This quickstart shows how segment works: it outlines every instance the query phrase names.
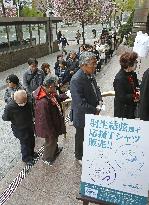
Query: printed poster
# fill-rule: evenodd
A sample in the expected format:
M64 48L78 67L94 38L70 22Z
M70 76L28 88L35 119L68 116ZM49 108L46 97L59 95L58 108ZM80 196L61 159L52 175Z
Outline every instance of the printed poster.
M148 160L149 152L149 122L146 122L138 120L132 120L93 115L86 115L85 134L83 147L82 174L81 178L80 195L87 196L104 201L113 203L119 205L147 205L149 182L149 158Z

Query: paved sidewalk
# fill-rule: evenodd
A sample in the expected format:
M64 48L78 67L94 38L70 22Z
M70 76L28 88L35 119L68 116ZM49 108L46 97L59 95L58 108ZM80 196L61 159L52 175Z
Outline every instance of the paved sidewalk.
M76 205L83 204L76 200L76 196L79 192L79 187L81 172L81 168L74 158L74 137L75 129L68 124L67 127L67 137L65 140L62 135L59 140L59 142L64 148L62 152L56 161L53 166L48 166L44 164L39 160L19 186L14 193L10 198L6 204L11 205ZM103 91L114 90L112 85L115 75L120 68L119 63L119 58L115 55L108 64L97 75L97 81L101 88L102 93ZM20 161L18 155L18 162L5 177L0 182L0 193L2 193L22 169L23 165ZM113 116L113 97L108 97L103 100L106 106L106 111L101 114L104 115ZM149 58L142 61L142 66L138 71L140 80L144 71L148 66ZM6 124L1 126L1 121L0 123L0 133L4 132L8 139L10 138L9 133L11 128ZM12 145L14 150L18 149L19 154L19 147L17 143L13 146L8 140L4 144L5 146L3 152L6 148L6 144L11 147ZM20 71L20 75L24 68L23 66L15 69ZM37 139L39 146L43 144L43 140ZM43 59L50 61L48 55ZM39 63L42 62L43 58L39 59ZM57 54L52 54L53 58ZM7 152L8 157L11 153ZM0 110L2 110L3 106L1 106ZM5 160L3 163L5 164Z

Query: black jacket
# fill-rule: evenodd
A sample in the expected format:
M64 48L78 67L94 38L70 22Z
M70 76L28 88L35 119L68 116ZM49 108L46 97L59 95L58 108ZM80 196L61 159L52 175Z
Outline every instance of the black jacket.
M149 121L149 67L144 73L140 89L140 119L145 121Z
M73 76L70 83L70 88L72 99L72 118L74 126L77 127L84 128L85 124L85 114L95 114L97 110L96 108L99 103L99 101L102 101L101 93L99 88L94 77L90 78L90 76L86 75L83 71L82 69L79 69ZM94 84L94 88L93 86Z
M67 67L70 71L74 71L74 73L78 71L79 69L79 63L78 59L72 60L70 57L67 61Z
M114 116L117 117L121 118L134 119L135 117L136 104L133 99L134 91L139 85L138 83L137 74L134 72L129 73L124 71L122 68L117 74L115 77L115 79L113 85L115 91L114 108ZM133 85L130 83L129 78L130 76L133 80Z
M4 114L2 115L2 119L5 121L11 121L12 125L12 127L14 127L18 129L23 129L29 127L33 125L32 108L31 103L28 102L25 106L21 107L23 106L18 106L16 102L13 100L9 102L6 106L4 110Z

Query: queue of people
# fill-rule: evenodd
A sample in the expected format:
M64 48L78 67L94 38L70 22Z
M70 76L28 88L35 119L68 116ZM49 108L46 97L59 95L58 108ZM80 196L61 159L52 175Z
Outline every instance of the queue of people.
M58 84L58 77L52 75L51 72L50 65L46 63L42 63L41 69L38 68L38 60L30 58L28 61L29 68L23 73L23 85L21 85L19 79L16 75L12 74L7 77L6 82L8 86L5 92L4 99L6 104L4 111L4 113L2 117L4 121L10 121L12 130L14 135L20 142L21 147L22 161L30 165L34 163L34 158L38 158L38 153L34 152L35 142L35 134L39 137L45 138L45 142L43 159L44 163L48 164L52 164L54 160L63 149L57 146L58 136L61 134L65 134L66 130L64 120L62 107L61 102L67 98L69 98L65 95L59 95L56 89Z
M22 161L28 164L34 164L34 158L38 157L38 155L34 150L35 146L35 135L45 139L43 158L43 162L51 166L62 150L62 147L58 147L58 139L59 135L67 133L64 121L64 115L62 105L61 103L68 98L66 90L70 89L72 100L70 116L74 126L76 128L75 141L75 159L81 164L83 153L84 127L85 127L85 114L92 114L99 115L102 107L102 98L100 89L96 81L96 71L100 71L102 63L101 62L101 55L97 48L97 44L93 45L86 44L80 46L78 53L72 50L64 60L63 54L57 56L57 59L54 68L55 74L53 77L51 70L51 66L47 63L43 63L40 70L38 67L38 61L32 58L28 60L28 67L24 73L23 78L23 84L21 85L19 78L13 74L8 76L6 80L8 87L6 90L4 98L6 105L3 116L2 117L4 121L11 121L11 127L15 137L19 139L21 147ZM114 116L117 117L131 119L135 119L138 107L140 110L138 117L143 120L149 120L149 108L147 99L148 93L148 69L144 74L142 84L139 85L136 72L138 55L134 52L125 52L120 58L121 69L116 75L113 84L115 93L114 106ZM65 85L68 89L62 89Z

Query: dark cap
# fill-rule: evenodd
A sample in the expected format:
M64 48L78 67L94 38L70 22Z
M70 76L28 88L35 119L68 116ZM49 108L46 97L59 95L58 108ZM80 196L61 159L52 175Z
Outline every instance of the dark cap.
M7 83L13 83L17 85L19 84L19 79L16 75L12 74L8 76L6 80Z

